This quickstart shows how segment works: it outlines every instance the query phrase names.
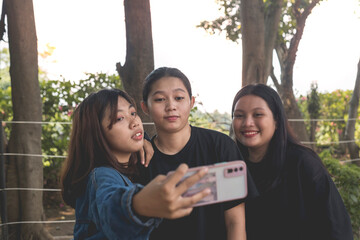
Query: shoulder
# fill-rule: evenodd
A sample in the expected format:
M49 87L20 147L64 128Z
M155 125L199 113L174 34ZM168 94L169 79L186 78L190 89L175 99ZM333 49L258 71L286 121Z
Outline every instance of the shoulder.
M214 155L221 161L225 161L243 159L239 149L236 144L234 140L229 136L221 132L214 130L202 128L192 127L192 135L196 130L195 136L195 140L194 138L195 143L194 145L198 146L199 151L206 152L210 155Z
M221 132L215 130L203 128L191 126L192 130L192 134L194 134L199 138L204 139L208 139L222 141L231 142L235 143L232 138L225 134Z
M120 174L118 171L111 167L107 167L103 166L101 167L97 167L92 170L91 175L95 175L99 176L106 175L104 176L109 175L116 176Z
M90 174L89 181L91 181L97 185L102 184L110 183L114 183L122 185L125 184L129 184L130 180L124 175L119 172L115 169L111 167L107 167L103 166L104 167L100 167L94 168Z
M318 155L311 149L303 146L295 145L290 145L287 149L287 163L290 167L295 169L300 174L313 180L329 174L326 169Z

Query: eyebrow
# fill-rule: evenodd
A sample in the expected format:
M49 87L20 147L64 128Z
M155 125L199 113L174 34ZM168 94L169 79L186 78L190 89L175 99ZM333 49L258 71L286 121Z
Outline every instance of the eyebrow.
M251 109L252 111L255 110L265 110L265 109L261 107L257 107L253 109ZM234 112L241 112L239 111L243 112L245 110L241 109L235 109Z
M185 93L187 92L183 89L181 88L177 88L173 90L173 92L177 92L180 91ZM166 91L164 91L158 90L160 91L156 91L151 95L153 96L157 94L162 94Z
M135 108L133 104L130 104L128 108L128 109ZM122 112L125 110L121 109L117 109L117 112Z

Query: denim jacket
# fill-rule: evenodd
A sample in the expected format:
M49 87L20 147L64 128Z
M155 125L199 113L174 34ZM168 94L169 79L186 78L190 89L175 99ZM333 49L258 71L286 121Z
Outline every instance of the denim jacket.
M74 228L74 239L86 239L90 240L101 239L148 239L151 231L160 224L161 219L157 218L152 218L140 217L135 214L132 208L132 197L144 187L138 184L134 184L125 176L121 174L115 169L108 167L100 167L94 169L88 176L86 192L83 196L77 198L75 207L76 221Z

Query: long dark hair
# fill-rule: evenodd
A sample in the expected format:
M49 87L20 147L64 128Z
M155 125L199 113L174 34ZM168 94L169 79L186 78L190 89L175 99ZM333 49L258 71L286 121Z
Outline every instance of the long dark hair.
M110 130L116 119L118 98L122 97L135 107L136 106L132 98L126 92L116 89L104 89L97 92L92 93L81 102L73 113L72 129L68 151L68 155L63 167L61 175L62 195L65 202L71 206L75 207L76 198L83 194L86 188L88 174L96 167L105 166L109 166L130 177L137 171L135 166L137 159L136 154L132 154L128 164L123 164L119 163L111 151L104 134L104 130L102 126L102 120L106 117L110 117L110 123L108 127ZM106 109L110 110L110 116L105 116Z
M250 95L258 96L265 101L272 112L274 119L276 122L276 129L272 138L269 144L268 149L263 159L266 169L267 176L263 176L267 186L264 186L265 189L269 189L277 185L278 181L280 180L281 174L285 164L287 147L290 144L300 145L289 125L287 119L282 102L277 92L269 86L262 84L250 84L238 91L234 98L232 108L232 118L234 115L235 106L239 99L245 96ZM248 152L248 148L235 139L238 146L245 159L248 159L249 154Z

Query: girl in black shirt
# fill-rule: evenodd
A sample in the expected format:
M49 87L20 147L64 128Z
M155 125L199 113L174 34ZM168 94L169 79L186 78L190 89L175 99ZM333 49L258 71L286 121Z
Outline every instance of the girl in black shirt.
M314 151L298 143L290 131L281 100L276 91L263 84L247 85L237 93L234 99L232 109L232 123L237 145L244 157L250 172L261 195L254 199L249 199L246 203L246 230L248 239L324 239L353 239L351 224L349 216L346 210L341 197L331 177Z

